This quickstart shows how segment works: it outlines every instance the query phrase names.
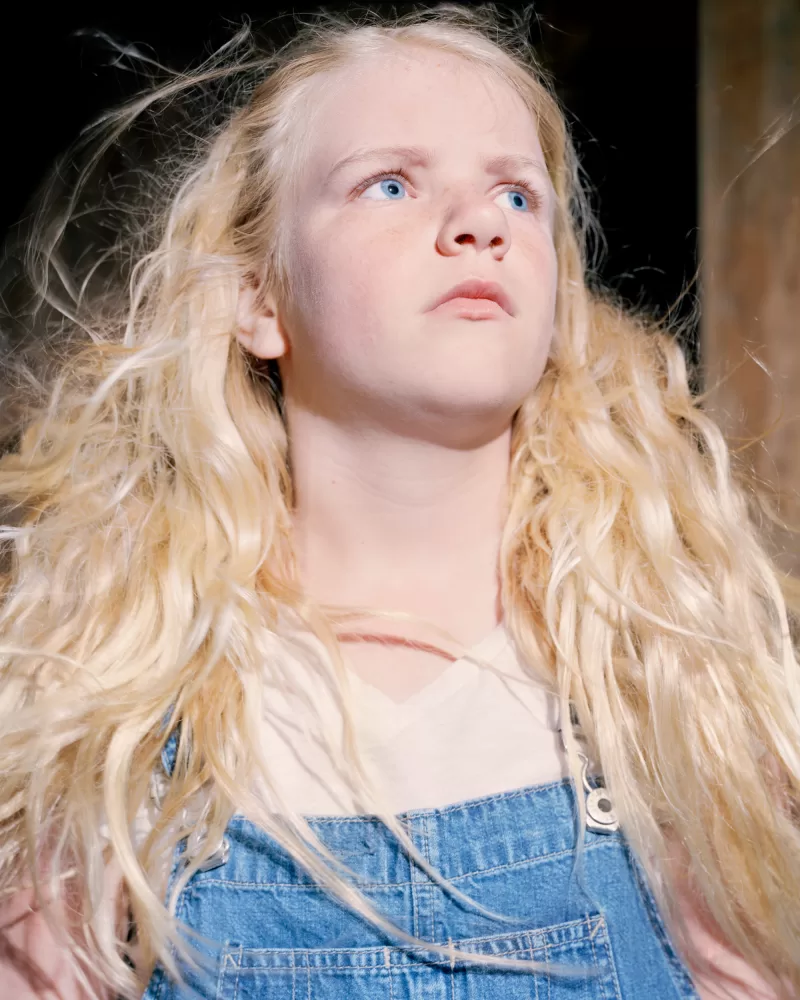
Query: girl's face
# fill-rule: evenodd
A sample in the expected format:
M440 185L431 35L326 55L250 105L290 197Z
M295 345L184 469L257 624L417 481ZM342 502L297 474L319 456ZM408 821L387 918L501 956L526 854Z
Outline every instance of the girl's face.
M534 120L518 96L507 85L449 55L411 49L346 70L325 82L305 140L307 152L289 212L288 250L295 291L291 304L278 314L289 347L280 362L290 423L292 407L300 406L327 419L364 429L381 427L405 435L463 444L507 428L516 409L541 378L553 332L557 269L553 238L554 198ZM479 300L484 312L467 313L453 304L432 308L452 287L470 279L497 283L507 296L507 309Z

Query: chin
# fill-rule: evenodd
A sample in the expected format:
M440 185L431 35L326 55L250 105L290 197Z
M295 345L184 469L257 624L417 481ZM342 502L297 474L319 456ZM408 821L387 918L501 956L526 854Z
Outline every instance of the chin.
M491 416L498 413L513 413L536 387L541 377L540 365L531 373L525 371L520 362L511 372L504 365L502 371L492 371L490 365L482 366L480 370L450 372L446 378L431 386L429 398L433 407L438 403L443 412Z
M510 428L514 415L524 400L519 394L497 393L487 395L485 385L482 392L466 393L462 385L449 394L441 392L441 385L437 393L416 398L411 403L408 422L419 424L425 438L434 435L443 442L458 443L459 448L469 443L476 445L492 440Z

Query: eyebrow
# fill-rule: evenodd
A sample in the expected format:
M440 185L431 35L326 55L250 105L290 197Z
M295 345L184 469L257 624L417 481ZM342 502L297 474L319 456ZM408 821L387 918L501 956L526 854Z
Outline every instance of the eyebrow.
M428 150L417 146L385 146L359 149L338 161L327 175L326 182L328 182L344 168L362 162L388 156L398 157L420 165L429 165L435 158ZM482 166L488 174L496 175L530 169L539 174L550 184L550 176L545 165L539 160L524 154L517 153L482 157Z

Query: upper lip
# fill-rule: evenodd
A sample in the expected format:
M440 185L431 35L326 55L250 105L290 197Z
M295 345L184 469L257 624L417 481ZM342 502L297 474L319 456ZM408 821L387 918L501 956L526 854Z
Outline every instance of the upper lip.
M499 304L505 311L512 315L514 314L513 304L502 286L495 282L491 282L478 279L468 279L455 286L435 301L430 309L434 309L445 302L456 297L483 298L492 300Z

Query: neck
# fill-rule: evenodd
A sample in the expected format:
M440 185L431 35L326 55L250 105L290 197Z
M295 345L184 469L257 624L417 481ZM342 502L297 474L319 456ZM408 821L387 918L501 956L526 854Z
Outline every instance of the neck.
M510 429L473 449L457 449L371 431L355 433L307 412L294 412L291 425L290 454L295 494L294 540L302 586L311 597L322 604L362 605L412 613L452 632L458 640L472 646L500 621L498 555L506 508ZM406 623L393 626L407 633Z

